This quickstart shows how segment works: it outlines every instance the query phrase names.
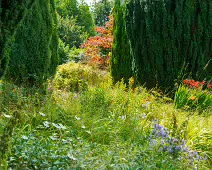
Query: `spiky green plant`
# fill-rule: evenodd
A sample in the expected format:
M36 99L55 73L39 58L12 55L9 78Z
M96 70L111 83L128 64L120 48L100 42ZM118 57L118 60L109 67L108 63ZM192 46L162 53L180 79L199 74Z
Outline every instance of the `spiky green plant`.
M183 86L180 86L176 92L175 95L174 103L176 108L182 108L188 110L194 110L203 111L205 110L209 112L212 108L212 96L208 90L195 89L191 89L187 87Z

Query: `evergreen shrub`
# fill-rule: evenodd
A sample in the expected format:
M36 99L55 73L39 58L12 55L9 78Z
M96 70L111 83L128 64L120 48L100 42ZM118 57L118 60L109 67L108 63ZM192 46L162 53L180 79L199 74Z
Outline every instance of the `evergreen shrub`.
M5 14L3 19L4 28L6 33L3 38L4 38L4 42L1 57L1 61L5 60L6 66L6 73L4 73L4 78L15 83L20 84L33 85L42 83L55 72L58 62L57 48L58 44L57 25L57 20L55 11L54 0L39 0L21 1L13 0L13 4L12 2L8 9L4 9Z
M125 6L122 6L121 7L120 2L119 0L115 2L115 6L113 12L114 20L114 24L113 31L114 37L112 49L112 55L110 60L111 66L111 74L113 78L114 82L120 81L123 78L125 82L126 83L127 83L129 78L132 77L132 57L130 51L130 47L129 40L127 36L124 17Z
M204 79L209 81L212 77L212 1L207 0L202 2L198 0L160 0L156 1L148 0L130 0L126 2L125 21L127 36L130 42L130 49L132 53L132 69L137 84L145 84L149 88L155 87L157 85L163 89L174 86L174 81L184 74L188 77L202 81ZM121 42L123 39L117 39ZM181 71L186 69L185 73ZM117 36L118 32L114 34Z

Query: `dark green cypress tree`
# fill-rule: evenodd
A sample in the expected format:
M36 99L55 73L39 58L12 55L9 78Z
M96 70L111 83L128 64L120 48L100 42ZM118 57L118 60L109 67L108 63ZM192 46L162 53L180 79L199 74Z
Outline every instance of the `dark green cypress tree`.
M23 1L19 7L14 7L18 14L19 18L19 22L15 25L14 29L10 31L10 36L7 40L4 46L3 54L8 60L8 66L6 70L5 79L18 83L30 85L41 84L50 76L55 72L58 63L57 48L58 43L57 28L54 0L32 0L28 1ZM23 11L21 15L20 13L21 9Z
M114 26L113 30L114 38L112 49L112 55L110 60L111 66L111 74L113 78L114 82L120 81L122 77L127 84L128 80L132 75L132 60L130 52L129 40L126 33L125 23L124 16L125 5L121 6L120 4L120 0L116 0L115 5L113 10L114 22Z
M21 1L19 3L15 0L1 0L1 13L0 18L1 16L0 25L1 32L0 37L0 76L1 78L4 73L8 62L8 57L7 57L10 51L9 45L7 44L10 44L5 42L9 42L10 36L11 38L12 33L16 27L16 26L19 21L19 19L23 13L23 11L20 7ZM15 5L18 10L15 10Z
M0 0L0 78L3 73L4 72L2 68L2 55L3 41L3 36L2 32L3 30L2 15L2 0Z
M1 0L0 1L0 37L1 35L2 28L1 15L2 11L1 4L2 3Z
M158 84L162 89L166 89L168 87L173 87L175 78L176 80L183 69L186 65L187 70L186 71L192 78L200 80L212 78L212 1L208 0L201 2L198 0L174 0L156 1L148 0L144 1L140 0L129 0L126 6L126 10L125 19L127 34L129 38L132 52L133 64L133 71L139 84L146 84L147 87L151 88Z

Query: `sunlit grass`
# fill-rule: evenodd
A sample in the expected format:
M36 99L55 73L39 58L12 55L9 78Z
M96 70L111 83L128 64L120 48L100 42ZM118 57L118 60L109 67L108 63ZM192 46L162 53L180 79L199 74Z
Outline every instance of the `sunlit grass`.
M2 162L2 167L16 169L25 169L29 168L40 169L50 168L65 169L168 169L192 169L196 167L203 170L207 169L211 169L212 157L212 123L211 125L212 116L211 111L201 115L196 110L189 111L176 109L172 101L166 98L154 91L148 91L142 87L132 88L126 86L122 81L113 86L112 80L109 75L99 79L96 85L87 83L89 88L73 91L55 87L50 83L51 88L44 93L36 92L31 93L24 88L7 85L1 93L10 94L2 98L2 114L0 115L1 129L1 133L5 133L5 128L11 121L14 111L18 112L20 115L13 127L14 131L10 139L8 137L8 148ZM195 160L193 164L189 164L189 158L186 158L185 153L178 153L174 155L167 152L158 152L160 145L151 145L150 136L155 123L168 129L171 138L186 141L186 146L192 151L197 151L200 156L205 159ZM0 142L4 142L2 138Z

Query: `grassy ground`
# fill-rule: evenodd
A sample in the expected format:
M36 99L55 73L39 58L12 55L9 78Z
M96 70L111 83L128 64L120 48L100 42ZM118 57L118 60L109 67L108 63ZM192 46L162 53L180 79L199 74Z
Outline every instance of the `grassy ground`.
M65 81L59 76L69 74L61 67L55 78L57 82L49 83L48 88L45 92L35 89L28 89L3 82L1 84L1 99L0 130L1 138L0 142L1 150L1 167L4 169L114 169L174 169L198 169L207 170L212 169L212 111L208 110L202 113L193 110L189 111L175 109L173 101L153 90L149 91L142 87L132 88L128 88L121 82L113 85L110 76L105 73L101 73L97 70L93 70L91 75L88 67L85 68L87 72L79 71L85 67L66 66L73 75L66 77L66 83L61 84ZM72 85L67 79L80 79ZM76 73L72 68L77 69Z

